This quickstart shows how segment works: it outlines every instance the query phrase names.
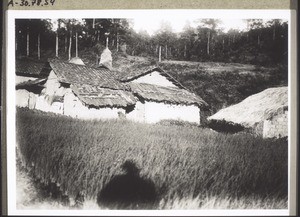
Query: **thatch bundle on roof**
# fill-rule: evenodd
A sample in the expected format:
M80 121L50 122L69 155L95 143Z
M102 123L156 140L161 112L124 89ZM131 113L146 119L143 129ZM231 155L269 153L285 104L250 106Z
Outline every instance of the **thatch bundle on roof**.
M100 60L100 65L102 65L106 67L111 70L112 68L112 55L111 51L107 48L105 48L101 55Z
M242 126L245 128L249 128L256 127L260 123L273 117L274 115L279 114L288 109L288 87L280 87L276 88L270 88L265 90L261 92L248 97L241 102L237 104L233 105L221 110L207 119L210 121L217 121L231 123L229 124Z
M69 62L70 63L76 64L79 65L85 65L81 58L77 57L74 57L70 59Z

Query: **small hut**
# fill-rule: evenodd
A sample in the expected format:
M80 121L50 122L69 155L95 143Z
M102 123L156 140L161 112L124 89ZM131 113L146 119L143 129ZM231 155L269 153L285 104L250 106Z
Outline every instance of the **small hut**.
M245 99L241 102L237 104L233 105L221 110L208 118L209 124L213 129L215 129L227 131L227 129L231 129L244 130L248 131L266 138L276 137L276 138L288 136L288 87L278 87L276 88L269 88L259 93L252 95Z
M36 100L38 96L41 92L43 88L42 84L46 81L49 74L51 70L49 63L31 59L29 58L23 58L21 59L16 59L16 75L15 79L16 91L16 105L20 107L25 107L34 108L35 106Z

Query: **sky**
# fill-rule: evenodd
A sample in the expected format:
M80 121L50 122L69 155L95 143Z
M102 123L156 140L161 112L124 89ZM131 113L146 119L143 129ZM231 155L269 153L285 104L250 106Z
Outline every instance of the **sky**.
M151 35L157 30L158 30L162 21L166 21L170 23L174 32L180 32L183 28L187 21L189 21L191 26L194 27L198 24L194 21L197 19L183 19L179 17L178 18L174 17L170 18L163 18L163 20L160 16L158 17L153 17L141 19L134 19L134 24L133 28L138 32L141 30L145 30ZM247 26L246 22L242 19L221 19L221 23L222 22L219 26L224 29L223 31L227 32L228 30L232 28L233 29L244 30L248 27Z

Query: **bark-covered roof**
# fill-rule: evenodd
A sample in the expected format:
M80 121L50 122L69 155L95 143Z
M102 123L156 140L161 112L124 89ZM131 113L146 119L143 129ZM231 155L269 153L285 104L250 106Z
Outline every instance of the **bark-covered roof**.
M127 90L129 87L125 84L122 83L115 78L109 69L105 68L95 68L82 65L79 65L62 61L57 59L50 60L50 65L53 70L57 76L60 82L71 84L77 84L97 86L107 88L118 90Z
M134 105L136 102L135 98L131 92L123 90L116 90L107 88L103 88L99 86L96 86L84 84L72 84L70 87L82 102L90 106L101 107L121 107L126 108L127 106Z
M16 59L16 65L15 69L16 71L16 75L26 76L33 77L47 77L49 74L51 70L51 69L48 62L46 62L35 60L28 58L23 58L19 59Z
M135 83L131 82L130 85L133 93L139 97L145 99L143 100L147 100L157 102L164 102L173 104L196 105L200 107L205 107L208 105L205 101L195 94L190 92L187 90L174 87L165 87L156 85L141 83Z

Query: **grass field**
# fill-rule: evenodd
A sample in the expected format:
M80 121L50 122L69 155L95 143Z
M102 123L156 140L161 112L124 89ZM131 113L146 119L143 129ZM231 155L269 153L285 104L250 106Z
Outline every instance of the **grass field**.
M154 182L159 199L159 209L182 208L287 208L288 176L288 145L286 139L275 140L258 138L251 135L243 133L231 135L218 133L205 128L189 125L141 124L122 120L98 121L89 121L77 120L63 116L51 115L39 111L23 109L17 109L17 138L18 148L27 164L34 165L33 170L34 175L45 181L51 179L59 183L63 189L67 191L72 198L81 190L86 191L87 201L95 201L98 192L116 175L122 173L120 166L127 160L132 160L141 170L141 176Z

